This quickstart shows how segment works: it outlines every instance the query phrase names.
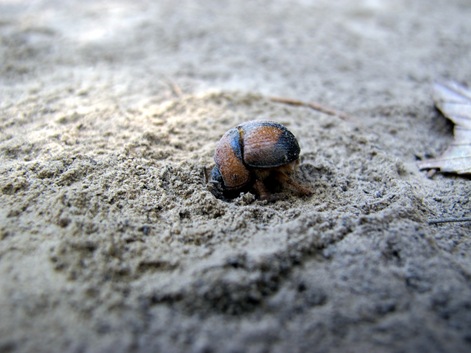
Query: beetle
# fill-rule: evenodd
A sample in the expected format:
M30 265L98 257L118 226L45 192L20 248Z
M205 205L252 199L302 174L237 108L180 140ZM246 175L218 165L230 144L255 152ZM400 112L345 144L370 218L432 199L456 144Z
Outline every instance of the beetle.
M309 196L313 192L308 188L301 185L293 179L293 175L299 163L300 147L294 135L284 125L271 121L254 120L243 123L227 131L218 142L214 156L215 165L212 169L207 182L209 191L218 198L228 200L236 197L242 192L251 191L262 200L272 200L277 199L271 193L283 187L287 187L301 196Z

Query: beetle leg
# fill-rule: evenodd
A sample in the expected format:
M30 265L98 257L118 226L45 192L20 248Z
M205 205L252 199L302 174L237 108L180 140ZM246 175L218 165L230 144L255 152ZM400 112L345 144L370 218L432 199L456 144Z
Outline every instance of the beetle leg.
M304 196L311 196L313 193L314 192L310 189L302 185L295 181L291 178L287 178L289 179L285 182L299 194L297 195Z
M259 179L256 179L254 183L253 188L257 195L259 196L260 200L269 200L271 199L271 195L267 188L266 187L263 181Z
M206 167L202 167L203 180L205 185L208 184L209 180L209 173L207 168Z
M284 185L288 186L289 189L296 192L299 196L309 196L313 194L312 190L302 185L293 179L293 178L290 172L289 174L282 172L278 172L277 175L277 179Z

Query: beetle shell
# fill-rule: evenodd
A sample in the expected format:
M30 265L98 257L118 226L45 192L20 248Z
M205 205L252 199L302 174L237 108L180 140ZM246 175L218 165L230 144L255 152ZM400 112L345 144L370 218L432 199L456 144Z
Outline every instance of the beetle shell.
M228 198L232 191L233 196L239 192L251 187L261 173L259 171L264 169L268 171L297 161L300 153L300 147L294 135L282 125L271 121L249 121L227 131L218 143L214 157L215 164L210 177L210 189L214 195L220 198Z
M262 122L254 121L239 125L239 132L241 132L243 148L243 160L248 166L256 168L272 168L287 164L298 159L300 151L300 148L296 139L293 134L282 125L274 122Z
M226 132L218 143L214 158L216 165L218 168L223 180L225 189L230 189L241 188L250 181L250 172L244 164L243 151L243 141L240 135L240 132L238 128L233 128Z

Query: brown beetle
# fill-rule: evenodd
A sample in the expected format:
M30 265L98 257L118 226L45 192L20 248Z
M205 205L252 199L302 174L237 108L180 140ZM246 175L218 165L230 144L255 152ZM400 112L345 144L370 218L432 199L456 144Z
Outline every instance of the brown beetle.
M269 121L250 121L241 124L227 131L217 145L214 157L215 165L209 177L208 188L219 199L230 199L236 197L242 192L251 191L262 200L270 200L275 198L270 193L281 186L286 186L301 196L312 195L311 190L297 183L292 177L299 162L300 147L294 135L281 124Z

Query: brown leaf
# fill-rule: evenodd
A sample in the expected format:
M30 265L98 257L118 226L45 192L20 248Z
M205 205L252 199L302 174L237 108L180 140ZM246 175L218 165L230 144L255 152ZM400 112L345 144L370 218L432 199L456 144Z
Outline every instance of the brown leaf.
M437 108L449 119L455 123L454 132L454 141L440 157L423 161L419 163L419 169L439 169L443 172L447 172L461 174L471 174L471 90L455 82L449 82L445 83L438 83L434 85L433 97Z

